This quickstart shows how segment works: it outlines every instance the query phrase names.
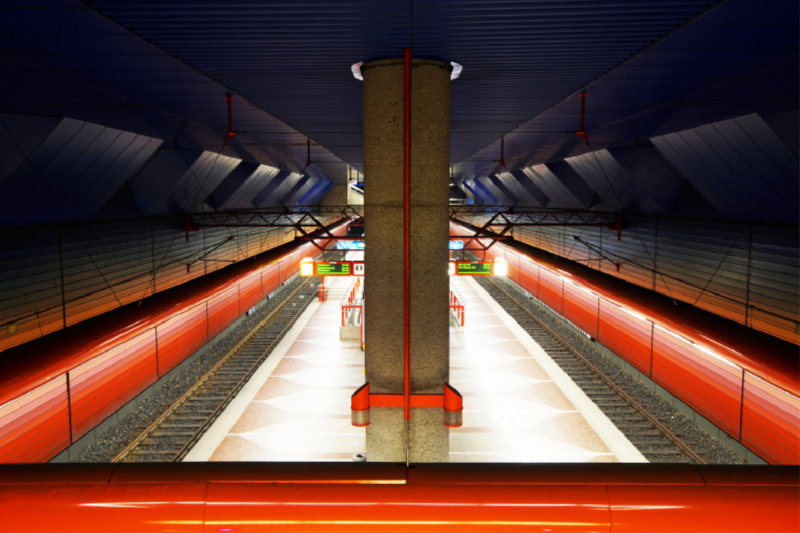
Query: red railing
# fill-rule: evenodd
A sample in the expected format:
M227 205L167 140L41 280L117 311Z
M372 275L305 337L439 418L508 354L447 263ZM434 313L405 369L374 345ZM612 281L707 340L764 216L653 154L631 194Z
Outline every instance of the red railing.
M342 310L342 321L341 325L345 326L348 318L354 307L360 287L361 277L356 277L350 289L340 302Z
M326 301L328 288L325 284L326 280L326 276L322 276L321 279L318 291L319 302L322 303Z
M363 298L359 299L358 296L361 284L361 277L356 277L351 288L341 301L341 315L342 319L341 324L344 327L352 313L358 310L359 313L360 343L362 350L364 349L364 336L363 332L364 322L364 303Z
M456 288L451 285L450 290L450 302L449 304L450 308L454 313L459 321L462 328L465 324L465 311L466 303L464 299L457 290Z

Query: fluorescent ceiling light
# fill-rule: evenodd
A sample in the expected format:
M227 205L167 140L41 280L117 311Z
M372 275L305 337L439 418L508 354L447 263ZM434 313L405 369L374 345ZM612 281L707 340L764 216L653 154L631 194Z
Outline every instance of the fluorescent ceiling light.
M351 71L355 78L361 81L363 81L363 77L361 71L361 67L363 64L363 62L358 62L351 65Z

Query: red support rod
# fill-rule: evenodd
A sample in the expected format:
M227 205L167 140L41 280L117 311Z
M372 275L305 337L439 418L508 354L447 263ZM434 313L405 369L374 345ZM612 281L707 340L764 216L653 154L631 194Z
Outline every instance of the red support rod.
M587 140L587 135L585 129L585 101L587 93L584 92L580 93L581 101L581 106L580 129L575 133L580 137L585 140Z
M410 177L411 97L411 49L404 49L404 219L403 223L404 227L404 398L404 420L409 421L411 412L410 407L410 278L409 274L410 266Z
M232 112L231 103L234 97L230 96L226 96L225 99L227 102L228 126L228 130L225 137L225 141L228 142L237 135L232 128Z

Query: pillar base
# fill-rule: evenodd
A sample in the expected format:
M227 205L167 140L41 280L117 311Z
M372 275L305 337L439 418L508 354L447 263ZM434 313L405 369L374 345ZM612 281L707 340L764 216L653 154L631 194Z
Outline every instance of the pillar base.
M449 431L442 423L442 408L412 408L410 427L408 459L406 453L406 424L403 418L403 408L372 407L370 424L367 429L366 436L368 462L397 462L426 463L449 462Z

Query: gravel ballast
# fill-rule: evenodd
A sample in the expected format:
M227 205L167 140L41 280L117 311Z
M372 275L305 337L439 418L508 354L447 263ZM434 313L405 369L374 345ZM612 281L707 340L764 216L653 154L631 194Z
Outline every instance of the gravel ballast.
M296 277L275 292L273 297L251 315L243 318L240 324L226 334L204 353L200 355L171 379L162 385L148 398L98 437L98 439L70 461L81 463L102 463L109 462L200 380L213 366L233 348L305 280L304 278Z
M556 332L576 350L619 386L673 432L682 436L682 440L690 446L693 451L701 455L708 464L745 464L744 459L713 436L699 427L662 398L624 371L613 362L606 358L593 346L594 342L545 308L531 299L527 293L510 281L500 278L494 278L502 287L535 316ZM486 286L490 281L477 278L479 284Z

